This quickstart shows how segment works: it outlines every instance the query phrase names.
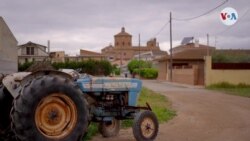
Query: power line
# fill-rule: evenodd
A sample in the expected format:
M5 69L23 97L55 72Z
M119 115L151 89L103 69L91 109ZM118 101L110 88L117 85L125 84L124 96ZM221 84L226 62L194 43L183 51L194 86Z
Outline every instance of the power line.
M229 1L230 0L226 0L224 1L220 4L214 8L209 10L209 11L206 12L200 15L194 17L188 18L179 19L177 18L172 18L172 20L181 21L190 21L203 16L208 14L212 12L220 7ZM170 22L171 21L169 21L165 23L156 34L155 33L153 37L157 37L166 27Z
M212 12L220 7L229 1L230 0L226 0L214 8L211 9L204 13L200 15L189 18L183 18L181 19L177 18L173 18L173 20L178 21L189 21L199 18L208 14Z
M206 12L201 15L190 18L181 19L173 18L172 19L172 20L183 21L187 21L188 20L189 21L200 17L210 13L211 12L215 10L221 6L228 2L228 0L225 0L225 1L221 3L221 4L210 10ZM165 28L170 22L171 21L169 21L165 23L160 29L153 37L157 37Z
M155 37L157 37L165 28L170 22L169 21L165 23L160 29L154 36Z
M165 23L156 34L153 34L155 35L151 38L154 38L158 36L166 27L170 22L171 21L169 21ZM142 40L142 42L147 42L149 40Z

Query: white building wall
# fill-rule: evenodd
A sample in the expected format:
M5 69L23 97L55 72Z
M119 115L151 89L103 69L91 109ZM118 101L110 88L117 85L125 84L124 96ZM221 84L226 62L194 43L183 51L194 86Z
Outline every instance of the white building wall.
M9 73L17 72L17 42L15 38L5 22L4 21L2 17L0 17L0 73L8 74Z

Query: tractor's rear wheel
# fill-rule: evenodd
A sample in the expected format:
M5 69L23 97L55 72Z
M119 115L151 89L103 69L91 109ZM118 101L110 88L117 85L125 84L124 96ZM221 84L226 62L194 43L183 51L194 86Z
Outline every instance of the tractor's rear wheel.
M23 88L20 95L14 102L14 111L12 115L12 119L13 129L15 133L17 138L22 141L32 140L33 141L58 141L56 140L65 141L80 141L86 131L88 124L88 116L87 103L78 87L75 86L72 81L63 78L51 76L43 76L32 81Z
M11 124L10 115L10 110L11 112L13 98L9 93L6 88L2 85L0 85L0 115L1 113L0 120L0 137L3 137L1 138L6 139L10 132L10 122Z
M102 135L102 136L107 138L110 137L117 136L120 130L121 124L120 120L114 119L112 121L108 122L104 122L104 121L99 124L99 131Z

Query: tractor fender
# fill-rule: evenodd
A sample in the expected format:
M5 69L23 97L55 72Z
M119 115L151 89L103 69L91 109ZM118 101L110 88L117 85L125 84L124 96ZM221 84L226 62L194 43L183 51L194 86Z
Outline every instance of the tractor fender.
M2 81L3 86L7 89L14 99L15 98L19 95L18 94L20 89L20 83L23 79L25 77L30 74L32 73L28 72L21 72L19 73L15 73L5 76Z
M15 98L19 95L22 88L24 86L28 83L30 83L32 80L45 75L58 76L69 79L69 80L73 80L72 77L68 74L63 72L51 70L45 71L47 70L42 70L44 71L39 71L31 73L32 72L24 72L14 73L5 77L4 78L2 82L3 84L7 89L11 95Z

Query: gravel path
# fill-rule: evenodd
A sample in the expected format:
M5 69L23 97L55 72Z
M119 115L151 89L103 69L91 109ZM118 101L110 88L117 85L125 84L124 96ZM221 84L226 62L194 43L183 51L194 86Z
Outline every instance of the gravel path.
M160 125L160 130L158 136L156 140L159 141L250 141L250 98L246 98L237 96L227 95L222 93L211 91L205 90L201 88L194 87L185 85L176 85L171 83L154 81L144 81L143 84L146 87L158 92L168 97L172 103L174 108L177 112L177 116L173 119L167 123ZM134 140L131 128L126 130L122 130L118 136L113 138L102 138L100 134L94 137L92 141L134 141Z

